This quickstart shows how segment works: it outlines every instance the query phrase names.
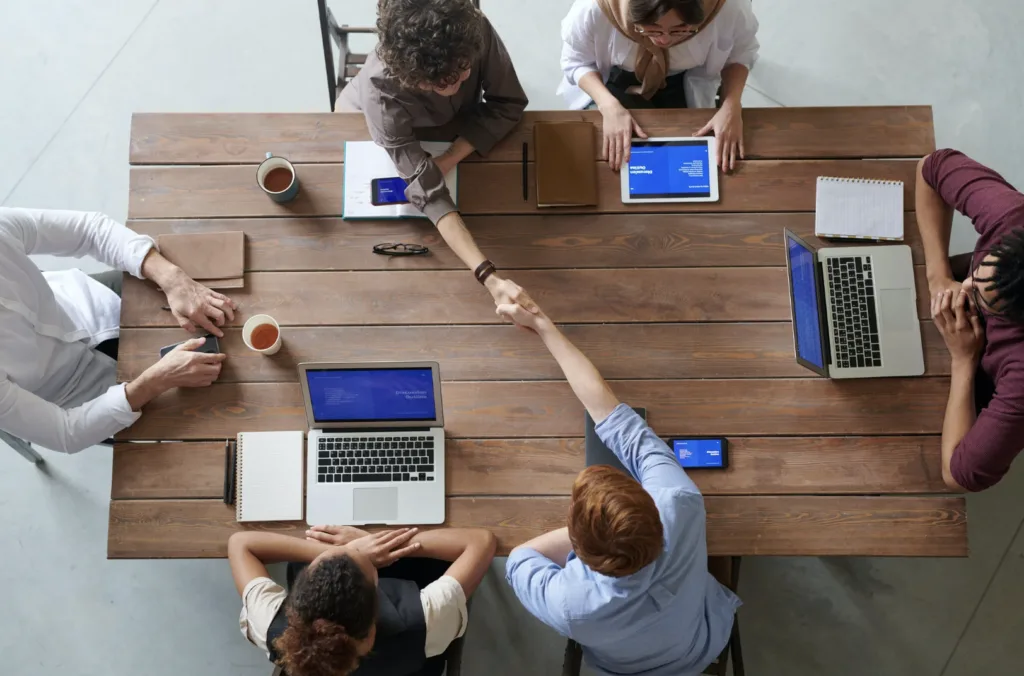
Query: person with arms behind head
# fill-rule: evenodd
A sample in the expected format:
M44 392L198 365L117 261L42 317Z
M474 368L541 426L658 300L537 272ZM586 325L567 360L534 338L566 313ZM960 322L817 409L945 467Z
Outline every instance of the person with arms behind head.
M991 487L1001 479L1024 446L1024 196L997 173L955 150L943 149L930 154L917 164L916 214L924 248L933 319L951 354L951 380L941 439L942 471L945 483L952 489L978 491ZM979 236L974 252L949 259L953 208L970 218Z
M493 265L484 257L466 228L445 183L445 175L473 151L484 155L520 121L528 101L503 43L487 18L468 0L379 0L377 27L379 43L356 77L342 91L336 107L337 111L363 111L372 139L388 152L401 178L407 182L406 198L430 219L451 249L470 268L498 302L520 302L532 308L531 301L516 284L493 273ZM419 144L421 140L454 140L448 152L433 158Z
M127 384L116 384L116 356L121 306L120 295L122 271L159 284L175 319L188 331L205 330L222 337L221 325L232 320L236 306L228 297L198 284L160 254L151 238L140 235L102 214L70 211L0 208L0 438L15 445L22 440L66 453L74 453L101 442L138 420L143 405L170 388L207 386L218 378L225 355L196 352L204 339L194 339L174 350ZM91 277L76 269L42 273L28 256L35 254L81 257L88 254L116 270Z
M619 402L597 370L540 309L536 315L510 304L499 306L498 313L537 334L562 369L570 385L595 422L597 434L628 470L629 476L607 465L590 466L579 474L573 486L567 526L538 537L515 548L507 560L506 577L521 602L537 618L581 645L586 663L603 673L663 676L698 673L715 659L728 642L739 599L708 572L705 514L702 496L668 447L630 407Z
M228 555L236 587L244 601L239 624L244 637L262 650L290 676L344 676L348 674L402 676L440 676L445 666L443 654L451 642L464 634L468 621L467 600L485 575L496 549L496 538L487 530L443 528L424 532L406 528L371 534L352 527L318 526L307 531L305 539L270 533L238 532L229 538ZM289 576L298 571L287 592L268 577L266 564L289 561Z
M573 109L581 109L593 104L603 113L604 154L615 171L630 158L630 138L647 136L628 110L640 108L713 108L721 84L721 107L695 135L714 133L717 140L718 166L725 171L733 170L736 160L744 157L741 99L747 77L757 58L759 46L756 36L758 25L749 0L576 0L562 23L562 82L558 89Z

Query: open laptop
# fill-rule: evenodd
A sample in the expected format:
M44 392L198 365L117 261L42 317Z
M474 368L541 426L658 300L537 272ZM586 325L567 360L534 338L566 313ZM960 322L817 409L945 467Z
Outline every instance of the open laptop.
M793 318L796 359L803 366L823 376L834 378L866 378L922 375L924 371L923 348L917 310L915 281L910 248L904 245L888 246L836 247L816 249L787 229L784 234Z
M298 365L309 431L307 445L307 492L306 519L309 524L368 525L439 524L445 520L445 454L439 365L435 362L382 362L374 363L305 363Z

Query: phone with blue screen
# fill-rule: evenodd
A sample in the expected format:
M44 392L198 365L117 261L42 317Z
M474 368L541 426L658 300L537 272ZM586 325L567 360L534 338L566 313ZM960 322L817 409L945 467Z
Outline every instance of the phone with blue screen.
M399 177L389 177L387 178L376 178L371 180L371 203L375 206L380 206L409 203L405 196L405 192L407 185L406 181Z
M672 450L681 466L688 469L710 468L715 469L723 469L728 466L727 439L719 437L680 437L669 439Z

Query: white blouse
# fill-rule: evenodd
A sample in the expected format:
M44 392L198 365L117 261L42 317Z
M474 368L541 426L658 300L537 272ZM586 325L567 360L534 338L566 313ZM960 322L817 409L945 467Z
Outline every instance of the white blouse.
M727 0L715 18L696 36L668 50L669 75L687 71L685 82L687 106L697 108L712 108L720 82L722 69L737 62L751 69L756 61L759 47L756 35L758 23L753 13L750 0ZM561 24L563 44L561 59L563 79L556 92L565 98L571 109L584 109L592 100L578 86L579 79L589 72L600 72L603 81L607 81L613 66L632 71L639 45L622 35L603 13L595 0L576 0Z

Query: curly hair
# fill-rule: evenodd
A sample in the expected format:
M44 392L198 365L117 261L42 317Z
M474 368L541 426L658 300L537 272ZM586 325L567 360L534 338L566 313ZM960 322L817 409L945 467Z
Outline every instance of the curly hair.
M469 0L379 0L376 26L379 38L377 53L390 76L396 78L403 87L414 89L424 85L447 87L457 82L462 72L471 67L483 50L482 15Z
M654 24L669 12L675 10L683 22L691 26L699 25L704 21L705 15L703 0L631 0L629 4L629 12L630 20L636 24Z
M314 566L307 567L297 578L285 603L289 626L275 642L275 646L280 655L278 662L290 676L338 676L351 673L359 665L358 643L366 639L376 620L377 590L351 556L344 555L325 559Z
M596 572L613 577L625 577L654 562L663 550L663 528L658 511L653 499L636 480L610 465L590 466L579 474L573 486L568 523L568 532L574 551L580 560Z
M1015 322L1024 323L1024 228L1017 228L1006 234L994 248L988 253L994 260L990 277L975 277L975 282L986 284L995 292L998 311L1001 315Z

